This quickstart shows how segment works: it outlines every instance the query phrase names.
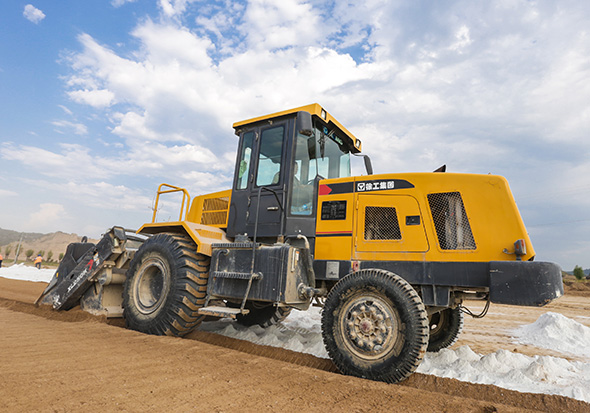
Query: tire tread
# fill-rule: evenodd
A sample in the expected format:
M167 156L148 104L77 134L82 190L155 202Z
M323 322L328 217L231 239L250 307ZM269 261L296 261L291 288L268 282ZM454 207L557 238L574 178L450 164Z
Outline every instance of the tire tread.
M388 271L375 269L368 269L352 273L340 280L329 292L322 315L322 333L326 349L330 357L342 373L392 383L403 381L415 371L424 357L428 343L429 333L428 317L423 303L418 294L410 284L401 277ZM361 368L352 361L351 354L338 346L334 337L335 317L340 302L350 291L361 290L366 286L387 291L388 297L393 294L399 302L404 305L404 309L396 307L398 311L403 311L411 324L411 330L404 333L411 338L406 341L412 341L408 346L405 342L401 353L397 359L393 357L369 368Z
M124 316L128 328L156 335L184 336L197 327L205 317L198 315L197 310L204 305L206 298L210 259L209 257L197 252L197 246L188 236L179 234L163 233L152 236L142 245L131 262L128 273L123 296ZM157 312L152 319L145 319L134 309L130 297L130 286L134 271L141 261L142 255L142 250L146 251L150 250L159 251L164 255L168 257L170 266L174 266L176 271L171 271L175 276L171 283L170 291L161 311Z

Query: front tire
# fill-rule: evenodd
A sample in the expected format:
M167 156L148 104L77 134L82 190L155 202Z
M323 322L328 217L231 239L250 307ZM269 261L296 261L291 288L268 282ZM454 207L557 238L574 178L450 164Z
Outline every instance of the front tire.
M144 333L158 335L184 336L200 324L203 319L197 312L205 303L209 268L209 257L196 253L196 245L189 237L184 235L163 233L152 236L141 245L130 264L124 288L123 299L124 316L127 327Z
M322 334L325 346L331 359L342 373L369 379L393 383L402 381L411 375L419 365L426 351L428 343L428 319L426 310L419 296L409 283L397 275L383 270L362 270L346 276L333 287L326 300L322 315Z

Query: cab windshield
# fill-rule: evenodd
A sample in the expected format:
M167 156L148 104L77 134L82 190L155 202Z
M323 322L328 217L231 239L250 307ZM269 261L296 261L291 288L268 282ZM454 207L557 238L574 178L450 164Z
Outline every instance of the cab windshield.
M292 190L290 213L296 215L311 215L313 211L314 181L316 177L325 178L351 177L350 158L350 152L347 144L336 129L331 129L317 122L314 126L313 133L310 137L299 134L296 141L295 156L295 163L292 178L291 192Z

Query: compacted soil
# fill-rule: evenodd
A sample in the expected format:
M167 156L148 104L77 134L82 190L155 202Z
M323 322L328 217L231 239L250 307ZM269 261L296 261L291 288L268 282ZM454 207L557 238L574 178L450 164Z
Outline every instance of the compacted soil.
M319 411L324 412L510 412L521 411L590 412L590 404L559 396L521 393L500 388L417 374L401 384L393 385L344 376L336 372L331 362L286 350L265 347L204 332L196 331L184 339L146 335L121 328L120 323L93 316L76 309L66 312L55 312L49 307L36 307L32 304L47 284L11 280L0 278L0 411L15 412L30 411L65 412L75 411L216 412L257 412L262 411L295 412ZM489 315L481 320L466 319L465 330L456 346L467 344L476 352L489 353L502 348L527 354L552 354L538 349L511 344L507 331L513 326L534 321L545 311L557 311L569 317L589 314L590 297L568 295L542 309L491 305Z

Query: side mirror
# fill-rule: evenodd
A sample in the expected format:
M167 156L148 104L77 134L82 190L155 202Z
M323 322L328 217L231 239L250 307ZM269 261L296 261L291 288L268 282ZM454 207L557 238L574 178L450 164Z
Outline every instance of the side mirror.
M313 130L312 117L310 113L304 111L300 111L297 113L296 126L296 130L301 134L306 136L310 136L313 134Z
M316 144L315 137L312 136L307 139L307 146L308 156L310 160L312 159L316 159Z
M363 155L365 167L368 175L372 175L373 174L373 170L371 161L368 155Z
M355 153L351 153L353 156L358 157L362 157L364 161L365 168L367 173L367 175L371 175L374 173L373 170L372 163L368 155L366 155Z

